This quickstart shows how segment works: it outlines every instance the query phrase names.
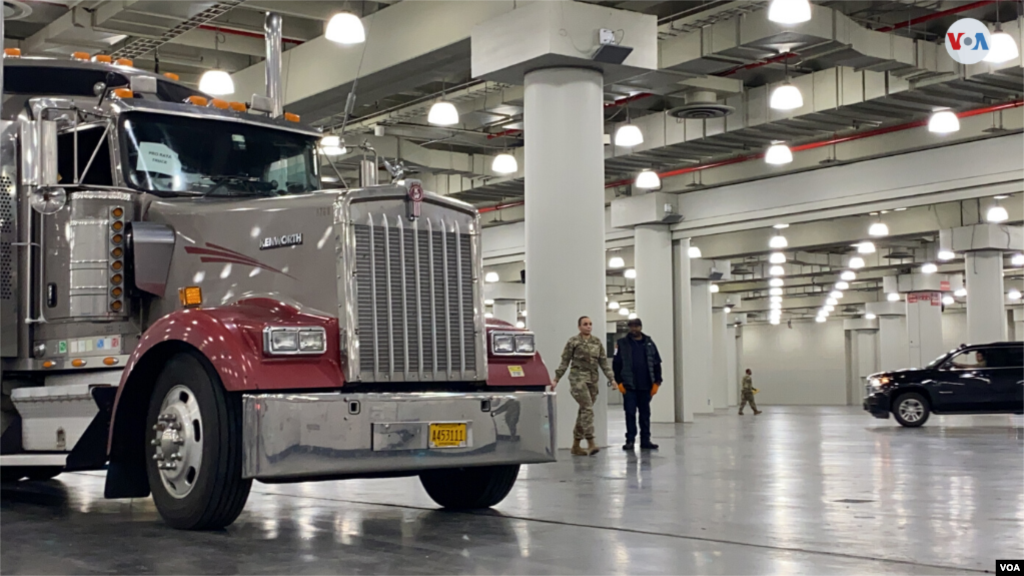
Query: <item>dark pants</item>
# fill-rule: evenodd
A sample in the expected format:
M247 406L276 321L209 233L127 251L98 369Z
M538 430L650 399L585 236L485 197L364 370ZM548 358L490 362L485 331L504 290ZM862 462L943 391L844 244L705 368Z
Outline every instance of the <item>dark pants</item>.
M639 411L640 434L641 444L646 444L650 442L650 405L651 399L650 390L643 390L639 391L627 389L624 395L624 406L626 417L626 443L633 443L637 435L637 412Z

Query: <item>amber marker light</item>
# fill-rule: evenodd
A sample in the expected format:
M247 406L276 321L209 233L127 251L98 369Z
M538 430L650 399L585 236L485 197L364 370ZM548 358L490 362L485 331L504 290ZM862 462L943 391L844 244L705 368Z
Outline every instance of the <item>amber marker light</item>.
M202 303L202 296L200 286L188 286L179 289L179 298L183 306L187 308L192 308L199 307Z

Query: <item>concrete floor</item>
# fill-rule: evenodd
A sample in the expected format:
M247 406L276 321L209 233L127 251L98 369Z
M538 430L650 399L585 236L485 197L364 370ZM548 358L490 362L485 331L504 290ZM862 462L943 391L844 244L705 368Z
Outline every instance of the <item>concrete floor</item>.
M595 574L599 573L746 574L804 574L869 573L938 574L993 570L996 558L1024 558L1024 418L1017 416L935 417L922 429L902 429L891 420L876 420L854 407L765 407L765 415L738 417L731 411L700 417L689 425L655 425L655 440L663 448L654 454L626 454L616 447L586 459L561 453L559 463L524 468L513 492L495 511L453 514L436 510L415 479L334 482L291 485L255 485L246 510L232 527L219 533L186 533L162 525L150 499L115 501L102 500L102 474L65 474L50 482L4 487L0 520L0 565L5 574L88 573L424 573Z

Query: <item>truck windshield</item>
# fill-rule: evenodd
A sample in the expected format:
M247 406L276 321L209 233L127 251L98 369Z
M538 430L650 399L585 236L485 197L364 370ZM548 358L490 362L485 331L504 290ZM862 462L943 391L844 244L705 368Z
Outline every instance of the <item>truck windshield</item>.
M121 139L125 163L125 176L128 183L135 188L163 195L226 197L274 196L307 193L319 189L314 153L316 140L309 136L242 123L139 112L126 114L122 121Z

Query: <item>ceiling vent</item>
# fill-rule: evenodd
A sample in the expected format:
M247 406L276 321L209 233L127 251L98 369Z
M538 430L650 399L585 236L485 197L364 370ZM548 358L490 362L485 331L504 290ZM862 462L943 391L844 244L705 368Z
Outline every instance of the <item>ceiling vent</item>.
M669 111L670 115L676 118L683 119L708 119L724 117L734 112L734 108L717 102L716 94L711 91L697 91L688 93L684 96L685 104Z
M906 259L910 259L914 258L914 255L910 253L905 251L901 251L897 249L894 249L887 254L882 257L889 259L897 259L901 260Z
M22 19L32 14L32 9L25 3L19 0L3 0L3 18L9 21Z

